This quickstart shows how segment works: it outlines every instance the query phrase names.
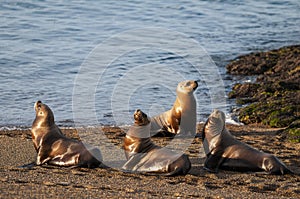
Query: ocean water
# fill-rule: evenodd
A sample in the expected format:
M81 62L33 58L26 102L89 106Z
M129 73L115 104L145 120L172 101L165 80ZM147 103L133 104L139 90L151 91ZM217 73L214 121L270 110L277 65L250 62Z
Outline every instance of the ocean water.
M241 1L237 0L231 1L222 0L210 1L118 1L75 0L50 2L41 0L24 1L2 0L0 7L0 128L17 128L30 127L35 115L33 107L35 101L40 100L49 105L54 112L57 123L63 126L72 126L77 122L83 125L129 125L132 121L132 114L137 107L152 115L170 109L176 97L175 90L178 82L185 79L195 79L200 83L196 92L198 120L203 122L213 108L221 108L229 114L235 105L234 100L227 100L226 95L235 81L247 81L247 79L239 79L226 74L225 66L228 61L239 55L260 50L267 50L281 47L287 45L300 44L300 0L289 0Z

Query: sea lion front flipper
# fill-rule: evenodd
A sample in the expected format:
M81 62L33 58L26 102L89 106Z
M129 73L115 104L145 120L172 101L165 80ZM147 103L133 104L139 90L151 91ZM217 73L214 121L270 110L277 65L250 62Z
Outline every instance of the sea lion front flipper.
M161 131L169 131L170 126L171 126L168 120L171 114L171 110L166 111L158 115L154 116L150 118L151 128L151 135L155 135L157 133Z
M32 163L25 164L21 166L17 167L19 168L23 168L30 169L38 165L36 165L36 162L30 162Z
M46 152L47 150L43 147L42 146L38 148L38 152L36 160L36 165L39 166L44 164L48 162L51 158Z
M204 169L209 171L210 172L217 173L219 168L223 161L223 160L222 156L217 154L213 154L209 153L207 156L207 157L204 164Z

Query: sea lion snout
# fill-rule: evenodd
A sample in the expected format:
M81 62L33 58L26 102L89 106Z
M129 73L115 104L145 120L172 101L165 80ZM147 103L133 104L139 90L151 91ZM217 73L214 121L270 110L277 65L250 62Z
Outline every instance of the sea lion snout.
M219 121L221 123L225 123L225 113L219 110L215 109L214 110L209 117L209 119L216 121L214 122Z
M198 86L198 82L196 81L194 81L194 85L193 89L196 90Z
M188 93L192 93L196 90L198 86L198 82L194 80L185 80L187 81L183 81L178 84L177 91L181 91L180 92L188 94Z
M187 81L186 84L187 87L192 87L193 91L195 91L196 90L198 86L198 82L195 80L189 80L191 81Z
M140 118L140 109L137 109L134 113L134 118L135 120L139 120Z
M139 120L140 120L147 117L148 116L139 109L137 109L134 114L134 119Z
M198 86L198 85L197 81L193 80L188 80L186 81L184 86L187 87L191 87L195 90Z
M141 112L140 108L139 110L138 108L135 112L135 114Z
M42 102L39 100L35 102L34 107L34 109L37 111L40 107L41 109Z

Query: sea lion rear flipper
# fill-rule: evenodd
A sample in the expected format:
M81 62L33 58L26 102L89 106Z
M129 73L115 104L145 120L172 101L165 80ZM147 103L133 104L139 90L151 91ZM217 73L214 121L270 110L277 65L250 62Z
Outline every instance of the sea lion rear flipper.
M276 157L272 155L263 159L262 167L267 173L271 174L280 175L289 174L293 174L293 172L289 169L286 166L283 162L282 162Z

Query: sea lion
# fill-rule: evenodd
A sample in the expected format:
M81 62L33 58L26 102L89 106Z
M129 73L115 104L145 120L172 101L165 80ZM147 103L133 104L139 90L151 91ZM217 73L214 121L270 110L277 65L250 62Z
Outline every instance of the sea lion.
M136 110L134 114L134 119L135 121L127 133L124 139L124 148L127 161L122 168L124 171L131 172L135 172L147 174L155 174L168 176L175 175L183 175L187 174L191 167L191 163L187 155L180 153L175 152L169 149L158 146L153 143L150 138L150 122L146 114L140 110Z
M262 152L255 149L250 146L235 139L225 127L225 115L222 111L214 110L209 117L204 126L202 134L202 138L205 154L206 152L206 159L204 164L204 168L212 172L218 172L218 169L225 169L237 171L265 171L271 174L281 174L292 173L280 160L273 155Z
M102 163L97 158L102 158L101 153L99 149L92 147L88 147L91 149L86 149L87 145L84 145L82 142L68 138L62 134L61 130L57 126L54 121L54 115L51 109L47 105L42 103L41 101L37 101L34 106L36 116L31 129L33 143L35 148L37 152L37 156L36 160L35 165L41 165L46 164L60 166L84 167L93 168L97 167Z
M151 118L151 134L154 134L161 130L165 132L170 132L172 136L180 133L187 135L194 135L196 132L196 100L193 94L196 89L198 85L197 81L191 80L187 80L179 83L176 89L176 95L177 93L176 99L171 109L158 115Z

